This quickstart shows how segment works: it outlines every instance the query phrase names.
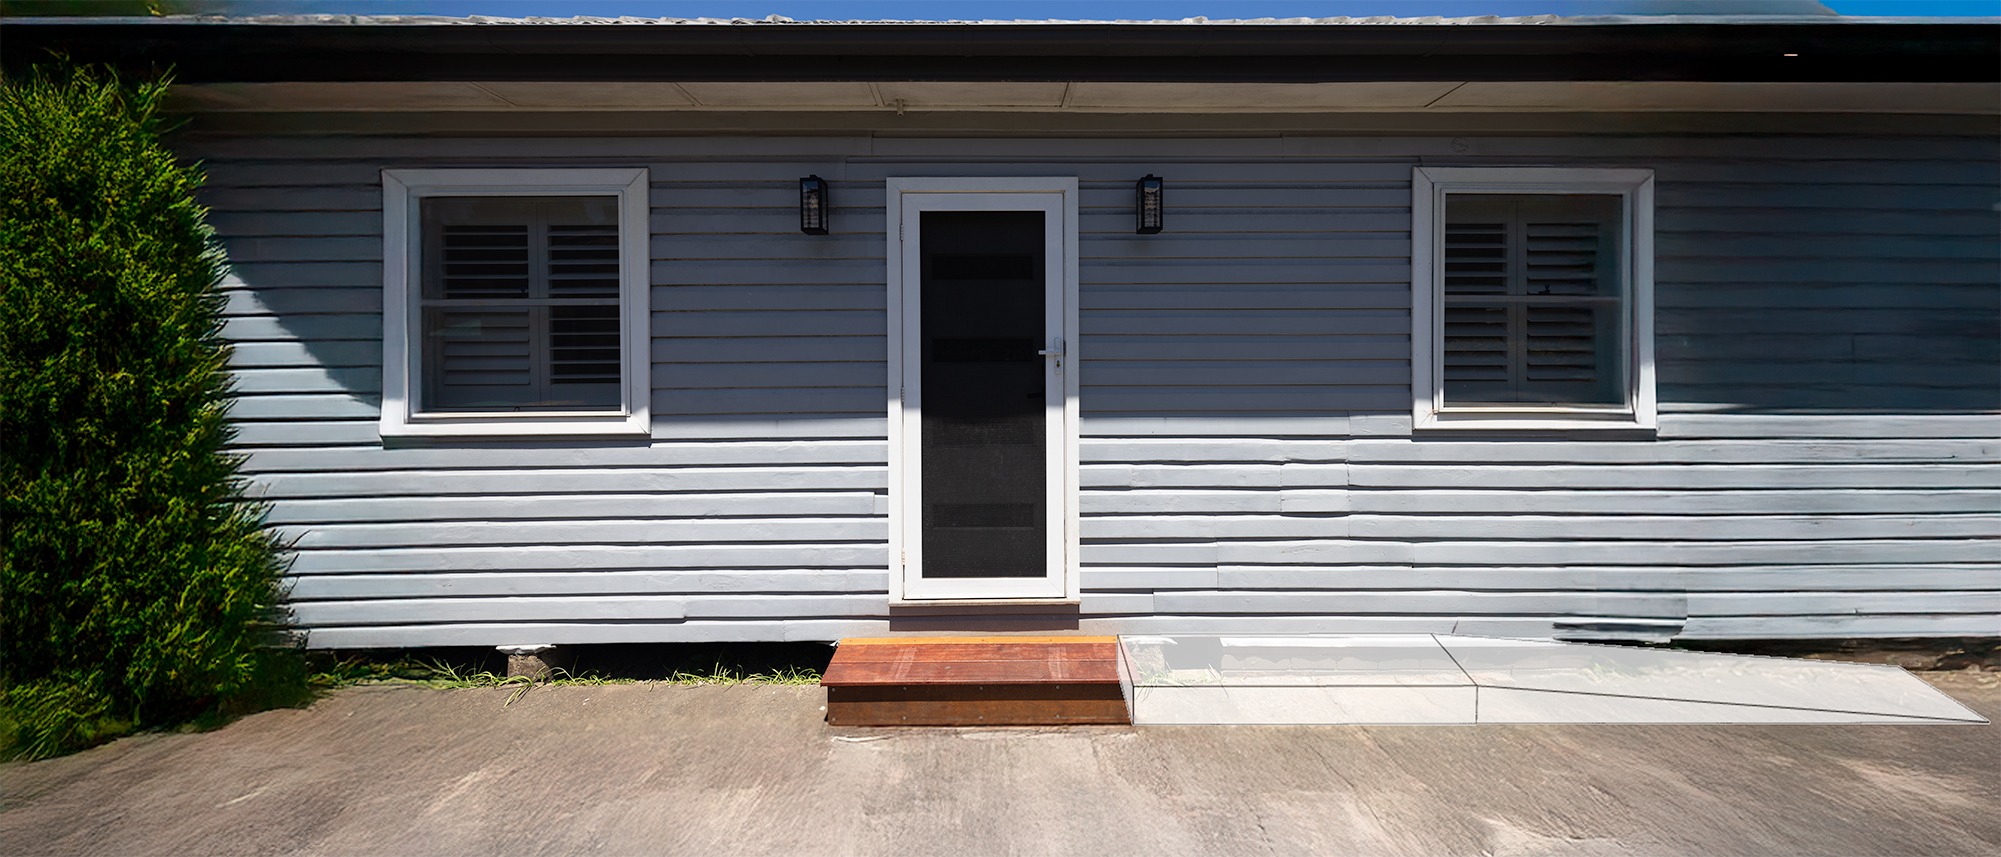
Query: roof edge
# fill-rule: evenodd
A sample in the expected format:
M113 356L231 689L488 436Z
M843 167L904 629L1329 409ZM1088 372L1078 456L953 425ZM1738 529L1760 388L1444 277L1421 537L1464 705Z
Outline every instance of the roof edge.
M1155 27L1291 27L1578 26L1742 25L1747 24L1836 25L2001 25L2001 17L1785 15L1744 15L1444 16L1354 16L1221 19L1198 17L1175 19L984 19L980 20L854 19L796 19L773 15L762 18L551 16L316 15L217 15L8 17L9 24L116 25L392 26L769 26L838 28L868 26L993 26L1016 27L1114 26L1124 28Z
M186 83L305 81L916 81L1341 82L1393 80L1860 82L2001 82L2001 40L1989 23L1825 18L1546 19L1546 23L1504 24L1481 19L1391 20L1405 23L1297 25L1211 22L1023 22L992 25L924 22L682 24L634 23L578 23L460 19L334 18L9 19L5 67L19 68L55 53L141 71L169 67Z

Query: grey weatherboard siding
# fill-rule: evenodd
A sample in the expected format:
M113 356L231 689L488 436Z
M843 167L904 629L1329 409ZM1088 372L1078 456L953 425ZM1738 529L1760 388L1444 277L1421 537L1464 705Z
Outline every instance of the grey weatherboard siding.
M1267 137L1254 139L524 138L219 137L183 147L207 163L212 219L232 257L227 334L236 344L238 446L277 531L298 541L291 604L313 647L705 640L822 640L894 630L1062 627L1056 616L887 616L884 177L1076 174L1082 181L1083 631L1441 631L1546 635L1559 628L1648 627L1686 637L2001 635L2001 269L1994 137L1820 136ZM376 431L381 372L381 169L415 166L615 166L652 169L653 444L575 440L383 444ZM1636 166L1656 170L1659 440L1411 437L1409 411L1409 172L1415 164ZM798 234L795 178L811 172L833 181L834 235ZM1149 171L1169 179L1168 232L1132 235L1131 181Z

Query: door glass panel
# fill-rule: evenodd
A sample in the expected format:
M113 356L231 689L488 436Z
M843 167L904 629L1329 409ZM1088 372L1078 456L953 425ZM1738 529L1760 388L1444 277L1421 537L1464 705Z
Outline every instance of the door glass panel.
M921 446L923 576L927 578L1038 578L1046 576L1047 525L1045 367L1038 350L1045 348L1044 213L1039 211L977 212L922 212L921 217Z

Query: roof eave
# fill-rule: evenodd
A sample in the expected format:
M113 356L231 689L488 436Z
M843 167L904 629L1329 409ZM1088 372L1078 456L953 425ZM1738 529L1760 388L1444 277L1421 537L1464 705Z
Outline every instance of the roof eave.
M296 23L106 21L94 19L11 19L5 61L12 68L59 51L77 60L137 68L171 68L184 83L395 81L1063 81L1206 82L1508 81L2001 82L2001 31L1991 22L1827 22L1833 20L1569 23L1560 26L1464 23L1448 25L1264 25L1075 23L987 25L873 22L727 26L679 25Z

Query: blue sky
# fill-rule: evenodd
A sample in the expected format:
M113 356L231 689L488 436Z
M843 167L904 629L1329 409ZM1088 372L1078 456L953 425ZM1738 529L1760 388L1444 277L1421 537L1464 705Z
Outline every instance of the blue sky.
M1115 19L1128 18L1173 19L1200 16L1214 18L1359 16L1578 15L1684 11L1691 13L1743 10L1750 4L1768 9L1811 8L1816 2L1845 15L1934 16L2001 16L2001 0L243 0L244 12L289 12L303 6L311 11L348 13L521 16L763 17L775 14L796 19Z

